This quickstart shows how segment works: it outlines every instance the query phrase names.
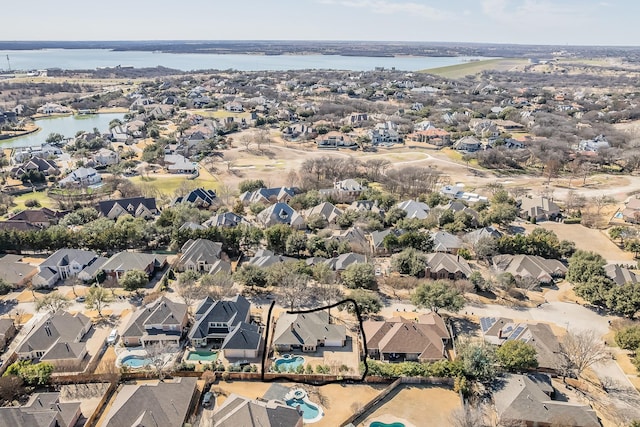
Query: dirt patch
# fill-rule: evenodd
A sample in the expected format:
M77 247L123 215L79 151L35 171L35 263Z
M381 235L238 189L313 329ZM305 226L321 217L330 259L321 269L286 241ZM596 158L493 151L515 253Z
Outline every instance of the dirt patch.
M390 416L406 420L417 426L429 425L440 426L451 425L450 416L452 411L460 406L460 399L458 394L447 388L431 386L408 385L399 387L397 392L393 392L386 398L381 403L359 426L367 426L373 421L385 416Z

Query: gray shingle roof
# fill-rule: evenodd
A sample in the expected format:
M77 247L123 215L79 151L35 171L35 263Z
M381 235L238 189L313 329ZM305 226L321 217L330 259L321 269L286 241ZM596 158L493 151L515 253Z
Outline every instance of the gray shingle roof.
M190 263L198 264L202 262L208 265L212 264L219 259L222 249L222 243L200 238L195 240L191 239L184 244L181 249L182 255L180 259L180 264L183 265Z
M197 378L180 377L172 382L166 381L153 384L131 385L124 385L116 397L112 406L106 416L104 422L104 427L159 426L181 426L186 420L194 393L196 389Z
M91 322L89 318L80 313L73 315L64 311L60 311L54 314L47 314L40 320L18 347L17 353L29 353L33 351L42 351L46 352L58 343L74 343L76 338L85 327ZM86 345L82 342L82 346Z
M52 267L57 268L58 265L69 265L70 261L75 261L79 264L85 266L91 263L97 256L97 254L91 251L75 249L59 249L40 264L40 267Z
M262 337L260 332L260 328L256 325L240 322L232 329L224 340L221 346L221 350L257 350L260 346Z
M160 264L164 263L166 259L166 255L151 254L135 252L124 251L113 255L108 261L103 264L102 269L106 271L117 271L144 270L152 263L156 264Z
M276 324L273 341L275 345L303 345L307 344L315 346L320 341L325 340L340 340L344 341L346 338L346 327L342 325L329 324L329 316L327 312L318 312L299 314L291 314L285 313L280 316Z
M189 339L200 339L205 338L210 334L209 322L222 322L227 323L230 329L247 319L250 309L250 304L248 300L241 295L237 295L230 300L219 300L214 302L209 298L205 299L198 307L197 314L203 313L195 322L188 335ZM205 307L208 307L205 312Z
M141 338L149 334L155 334L151 329L151 325L176 325L181 324L187 313L187 308L186 304L174 302L163 296L157 300L134 312L122 335L125 337L136 337Z
M242 426L281 427L295 427L300 424L302 416L297 410L281 402L272 400L268 401L255 400L251 400L245 397L232 394L225 401L216 411L213 416L213 427L238 427Z

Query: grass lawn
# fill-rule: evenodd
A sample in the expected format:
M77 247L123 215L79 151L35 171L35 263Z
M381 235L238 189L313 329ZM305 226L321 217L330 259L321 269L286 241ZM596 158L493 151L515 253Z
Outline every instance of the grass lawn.
M48 196L44 190L39 192L34 192L28 193L18 196L14 198L14 206L10 210L10 212L16 212L21 211L28 208L23 204L27 200L35 199L40 203L41 207L54 208L56 207L56 202Z
M212 189L216 190L219 185L219 181L215 179L212 175L202 169L201 168L199 177L193 180L188 180L186 175L163 175L135 176L128 179L133 183L139 185L149 185L155 188L161 193L165 195L173 196L178 188L186 182L190 183L194 188L199 187L203 187L207 189Z
M510 58L500 58L498 59L493 59L469 62L450 66L421 70L420 72L437 75L444 77L456 79L475 74L488 70L492 70L505 71L517 66L528 64L528 59Z
M221 118L229 117L233 117L234 120L243 118L248 119L251 117L251 114L247 112L238 113L236 112L232 112L224 110L213 110L197 109L195 110L189 110L189 112L200 115L204 117Z

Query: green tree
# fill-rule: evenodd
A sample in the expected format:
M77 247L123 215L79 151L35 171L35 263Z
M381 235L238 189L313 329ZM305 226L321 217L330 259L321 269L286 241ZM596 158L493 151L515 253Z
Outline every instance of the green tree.
M640 326L634 325L622 329L616 332L615 337L615 341L618 346L624 349L632 351L636 351L640 346Z
M366 318L381 311L382 307L382 301L376 292L363 289L354 289L347 297L354 300L358 306L361 315ZM352 314L355 315L356 311L352 303L345 303L338 308L343 309Z
M0 278L0 295L5 295L12 291L12 286L7 283L4 279Z
M420 251L427 252L432 251L434 243L432 238L430 234L426 232L418 231L408 231L399 236L398 241L398 245L403 248L412 248Z
M256 287L265 287L267 284L267 276L266 271L252 264L243 264L239 270L237 271L236 276L239 282L246 286L250 286L252 290Z
M260 179L256 179L258 180L245 180L241 181L238 187L240 193L256 191L257 190L266 187L264 181Z
M276 224L264 230L264 236L267 241L267 248L277 253L285 253L286 249L286 244L288 236L294 232L288 225L284 224Z
M52 364L46 362L42 362L34 364L29 360L21 360L14 363L8 367L3 376L8 376L15 375L23 379L26 384L34 386L39 385L45 385L48 383L54 368Z
M110 304L113 300L111 292L101 286L93 285L89 289L86 296L86 308L91 309L97 310L99 316L102 317L102 310Z
M535 349L531 344L518 340L509 340L504 343L496 350L496 354L498 362L505 370L513 372L520 372L525 370L538 368L537 353Z
M391 261L391 265L393 269L401 274L406 274L418 277L424 277L427 263L427 259L425 254L412 248L408 248L399 253L392 256Z
M307 217L306 222L307 226L310 230L314 231L326 228L328 226L328 222L322 214L316 213L318 214L313 214Z
M577 250L569 260L569 264L566 276L567 280L576 284L580 284L590 282L595 276L606 277L604 269L606 262L602 256L593 252Z
M385 223L388 225L394 225L399 221L405 218L407 214L406 211L397 207L394 207L386 213L385 218Z
M441 309L453 312L456 312L463 308L465 301L463 296L458 290L453 287L452 283L446 280L438 280L430 282L424 282L417 287L411 298L412 303L419 308L427 308L436 313Z
M285 249L287 255L300 257L302 253L306 250L307 242L307 236L304 232L300 231L294 231L286 238Z
M146 272L139 270L128 270L122 277L119 281L121 286L128 291L133 291L138 289L143 288L149 283L149 278Z
M377 286L375 275L375 270L373 265L369 263L355 263L348 266L341 274L342 283L348 288L353 289L375 289Z
M617 287L612 287L607 296L606 304L609 309L626 317L633 319L637 312L640 311L640 284L636 283L628 283Z
M46 310L52 313L54 313L59 310L63 310L71 304L70 300L63 295L59 291L54 291L36 300L35 304L37 311Z
M496 364L496 357L494 348L484 343L479 343L466 342L458 344L458 354L462 361L464 374L468 377L483 382L488 382L494 379L497 373Z

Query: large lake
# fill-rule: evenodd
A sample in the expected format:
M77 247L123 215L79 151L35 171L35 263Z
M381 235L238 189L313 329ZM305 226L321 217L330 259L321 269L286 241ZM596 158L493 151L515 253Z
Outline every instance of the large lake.
M96 127L102 134L109 130L109 122L114 119L118 119L123 120L125 114L117 113L105 113L103 114L81 115L78 116L74 115L39 119L35 122L42 130L25 136L4 140L0 140L0 144L3 148L10 147L33 146L44 144L50 133L58 133L68 138L74 137L78 131L91 131Z
M94 69L100 67L131 66L138 68L162 66L183 71L201 70L206 69L252 71L272 70L277 71L311 69L327 69L361 71L368 71L378 67L390 68L394 67L399 70L414 71L458 64L472 60L485 59L490 58L476 57L366 57L327 55L280 55L276 56L237 54L203 54L187 53L183 54L146 52L142 51L116 51L97 49L45 49L41 50L0 50L0 70L7 71L8 67L5 56L9 56L12 70L35 70L51 68L59 68L72 70L85 69Z

